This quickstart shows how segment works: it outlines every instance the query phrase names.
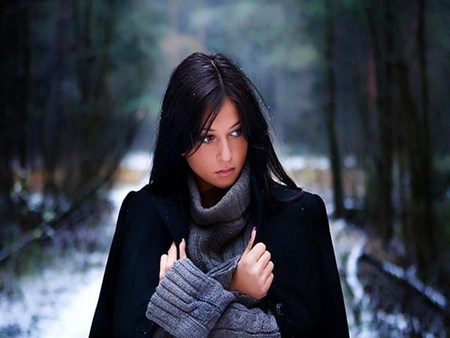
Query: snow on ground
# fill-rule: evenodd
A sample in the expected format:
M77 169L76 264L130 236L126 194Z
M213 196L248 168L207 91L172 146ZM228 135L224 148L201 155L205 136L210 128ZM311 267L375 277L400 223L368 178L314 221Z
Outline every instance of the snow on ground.
M23 278L19 281L20 285L21 295L17 296L12 299L1 295L0 300L0 320L1 336L12 337L87 337L88 324L92 319L93 311L98 293L99 285L103 272L100 264L96 264L94 268L82 272L73 270L69 264L61 265L62 262L58 262L57 266L50 267L33 276ZM91 259L92 263L95 259L99 263L105 261L107 254L96 254Z
M0 337L36 337L51 338L55 337L76 338L87 337L97 302L108 252L97 252L85 257L85 253L74 252L71 256L60 257L37 274L17 280L19 293L12 298L0 293ZM107 236L111 239L120 206L127 193L132 190L138 190L144 185L148 171L150 160L147 154L139 153L132 153L124 159L122 170L128 173L125 181L121 177L110 192L109 197L113 205L113 209L109 216L102 220L104 224L98 230L100 236ZM88 268L84 269L74 262L85 262ZM133 171L133 175L128 174Z
M60 257L43 269L39 274L17 280L18 286L22 293L9 298L0 293L0 337L36 337L51 338L55 337L76 338L87 337L98 298L107 257L107 252L98 252L88 255L83 252L75 252L68 256ZM338 263L342 276L344 291L347 287L352 292L352 296L345 292L348 317L353 337L377 337L378 333L369 325L374 318L374 314L370 313L367 305L368 299L357 274L357 260L367 239L356 229L351 229L341 220L330 221L330 226ZM133 153L124 159L118 181L108 195L114 206L113 211L102 221L104 225L96 229L95 235L105 237L110 241L121 203L129 191L141 189L147 179L151 160L145 153ZM296 171L306 168L317 170L325 170L330 166L324 158L310 158L294 157L287 161L283 161L289 171ZM401 329L406 323L401 314L383 313L378 312L378 316L384 315L382 320ZM307 188L316 193L318 188L313 184ZM81 270L79 262L86 262L86 268ZM356 319L353 313L356 308L359 315ZM327 211L333 210L331 206L327 203ZM324 197L326 202L331 199Z

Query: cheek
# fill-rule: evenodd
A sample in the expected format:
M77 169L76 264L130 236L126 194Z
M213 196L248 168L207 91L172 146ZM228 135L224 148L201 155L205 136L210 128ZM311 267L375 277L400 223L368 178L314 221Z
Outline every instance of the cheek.
M240 143L239 148L239 153L241 157L241 161L245 161L246 157L247 157L248 149L248 144L246 140L245 139Z
M205 149L199 148L195 153L187 157L186 158L187 163L190 168L196 173L203 168L208 167L209 164L208 159L212 158L210 153Z
M186 161L191 170L193 170L195 173L197 165L197 161L196 157L191 156L186 158Z

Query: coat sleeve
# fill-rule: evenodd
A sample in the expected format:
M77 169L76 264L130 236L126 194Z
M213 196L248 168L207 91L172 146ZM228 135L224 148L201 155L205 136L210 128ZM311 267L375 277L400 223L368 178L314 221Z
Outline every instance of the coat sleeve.
M114 302L114 296L119 267L119 261L123 239L123 235L124 219L130 195L127 195L120 208L119 215L108 258L101 288L99 298L92 323L89 337L113 336L113 324Z
M98 302L92 323L89 337L150 337L156 325L145 317L147 304L158 283L159 265L159 258L164 247L168 247L172 239L166 230L157 227L159 216L148 197L142 191L129 193L122 204L106 266Z
M319 196L315 195L318 206L318 229L320 253L320 263L321 301L321 323L320 328L321 332L320 336L327 337L349 337L349 332L340 280L334 253L328 220L324 203Z
M262 240L267 246L272 255L275 277L266 299L269 307L276 319L283 337L324 337L337 338L349 336L341 287L324 203L319 196L304 192L298 199L287 204L266 214L267 223L262 230Z

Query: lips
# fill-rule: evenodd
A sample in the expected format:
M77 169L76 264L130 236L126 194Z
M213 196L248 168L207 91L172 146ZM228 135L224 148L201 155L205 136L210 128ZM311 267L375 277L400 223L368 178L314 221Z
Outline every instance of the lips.
M235 169L236 168L225 168L227 169L223 169L216 172L216 174L222 177L225 177L230 175L234 173Z

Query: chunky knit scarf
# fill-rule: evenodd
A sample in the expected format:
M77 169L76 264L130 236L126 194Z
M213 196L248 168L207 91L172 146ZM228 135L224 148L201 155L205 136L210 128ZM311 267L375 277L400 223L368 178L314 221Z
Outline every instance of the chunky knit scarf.
M239 179L229 190L216 205L210 208L203 208L198 190L192 177L188 181L191 198L191 219L187 250L189 258L177 261L162 280L149 302L146 314L147 318L159 325L153 334L153 338L179 337L192 338L204 337L223 338L237 337L252 338L256 337L279 338L280 334L275 318L272 314L255 307L257 302L249 297L228 291L232 275L250 237L249 213L248 209L250 201L249 169L245 166Z
M220 282L227 289L234 269L245 248L250 235L250 227L246 226L249 220L250 186L249 170L247 165L236 182L215 206L208 208L202 208L199 191L192 177L188 181L191 198L191 205L190 212L191 216L190 229L187 249L188 255L194 264L199 267L202 271Z

